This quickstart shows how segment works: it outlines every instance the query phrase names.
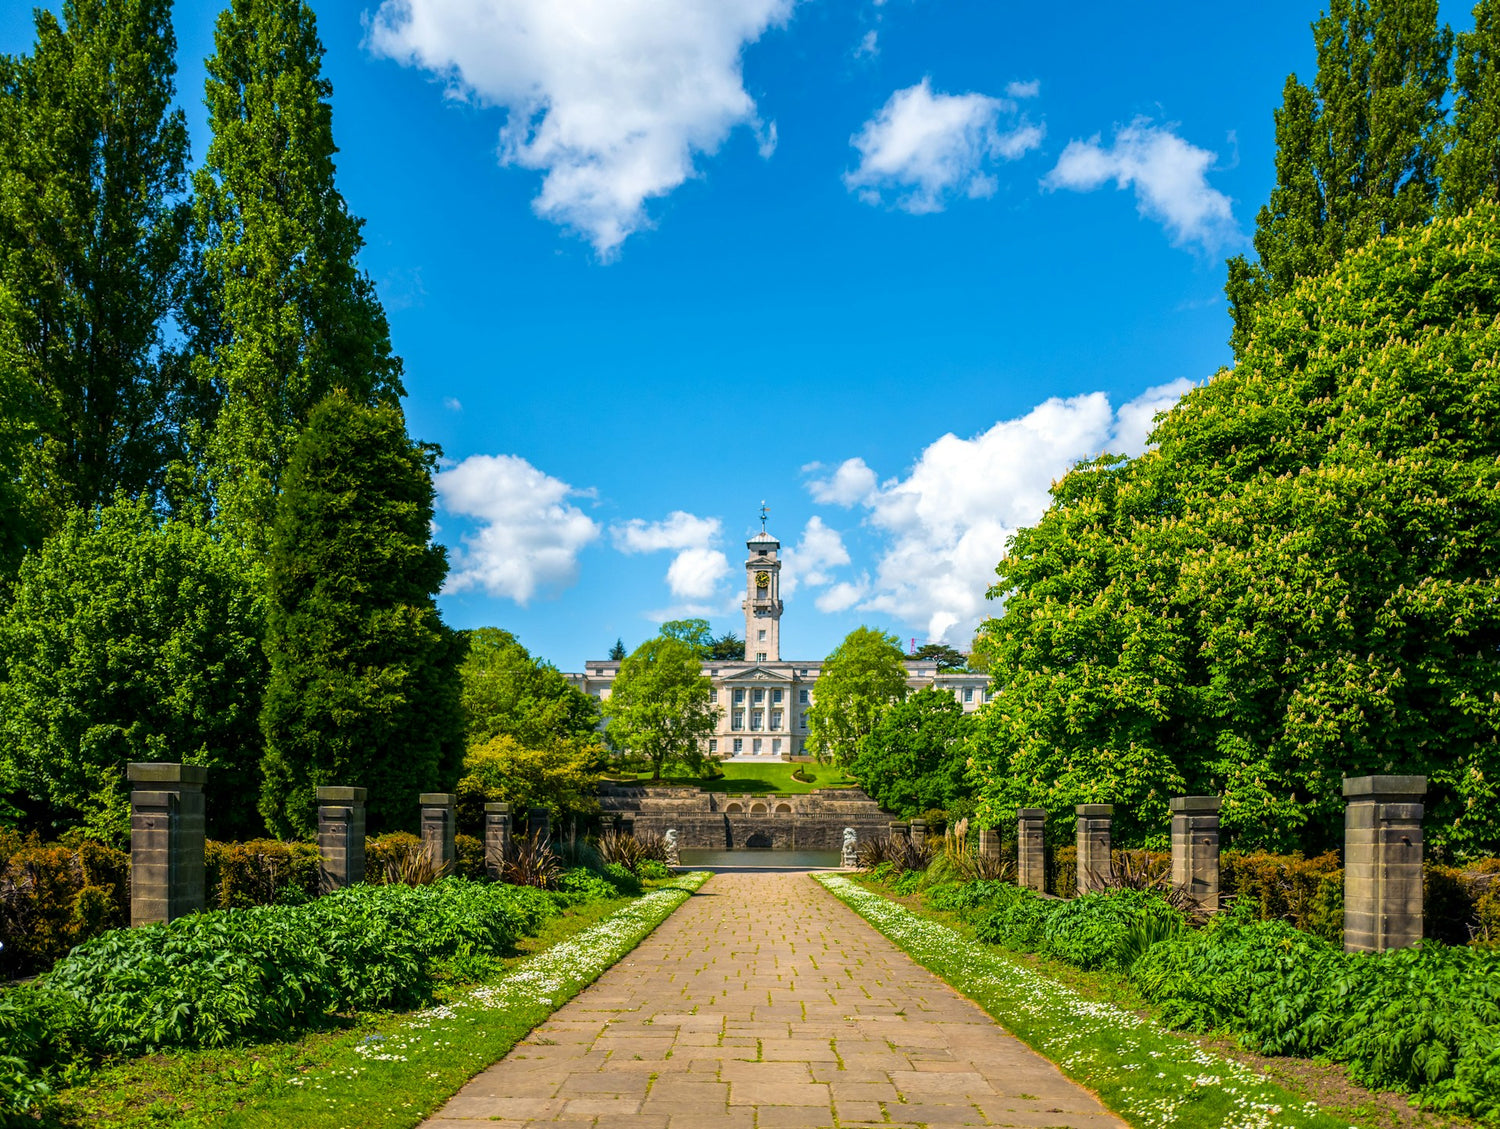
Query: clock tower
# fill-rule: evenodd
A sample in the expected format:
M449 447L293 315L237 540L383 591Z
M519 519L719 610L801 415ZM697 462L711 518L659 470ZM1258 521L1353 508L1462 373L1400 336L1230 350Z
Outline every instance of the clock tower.
M747 542L747 593L742 605L745 612L745 660L752 662L779 662L779 625L783 607L780 595L780 575L779 542L765 530L766 508L763 503L761 510L762 531Z

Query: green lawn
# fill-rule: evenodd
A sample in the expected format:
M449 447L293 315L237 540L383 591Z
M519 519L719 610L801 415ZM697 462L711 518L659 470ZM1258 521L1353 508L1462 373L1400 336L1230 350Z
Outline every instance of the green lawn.
M820 788L852 787L857 784L836 767L816 764L782 762L769 764L724 763L720 765L724 776L708 779L690 776L667 776L661 783L675 785L696 785L705 791L723 793L781 794L786 795L807 793ZM651 781L651 772L638 774L637 779L647 782ZM794 779L792 774L795 769L811 782Z

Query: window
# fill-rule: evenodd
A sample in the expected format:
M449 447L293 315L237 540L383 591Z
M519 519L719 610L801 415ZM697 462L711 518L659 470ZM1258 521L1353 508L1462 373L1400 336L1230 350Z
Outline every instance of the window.
M799 691L799 703L803 705L809 704L809 692L806 688Z
M733 700L735 704L742 704L745 700L745 690L742 688L736 688L733 693Z
M771 690L771 701L776 704L780 704L783 699L783 690L779 688Z
M808 728L807 717L807 712L801 712L800 721L800 727L804 729Z
M771 714L771 723L770 727L772 731L778 731L782 729L783 715L781 710L773 710Z
M744 724L745 716L743 710L737 710L733 712L732 721L732 729L737 730L743 730L745 726Z
M758 641L764 642L766 638L766 630L758 630Z
M762 752L762 740L756 737L753 741L752 753L759 754ZM761 810L764 810L763 806Z
M766 662L766 652L757 652L756 657L756 662Z
M710 689L710 704L718 704L718 689Z
M733 742L733 752L737 755L743 753L743 739L737 737Z
M782 744L781 739L777 738L772 740L772 754L780 754Z
M760 710L753 710L751 713L751 729L754 731L763 730L764 712Z
M974 699L974 693L973 688L964 688L964 703L972 703Z
M763 703L765 699L765 689L758 688L753 690L752 695L753 702L758 703Z
M983 693L983 702L989 702L992 700L993 693L990 688L986 688Z
M717 753L718 749L718 741L715 739L709 739L709 753Z

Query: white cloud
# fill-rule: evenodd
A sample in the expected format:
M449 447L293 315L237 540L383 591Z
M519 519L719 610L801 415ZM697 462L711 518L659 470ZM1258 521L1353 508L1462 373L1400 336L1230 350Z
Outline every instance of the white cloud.
M443 406L448 410L456 412L460 412L464 409L461 401L454 397L445 397L443 400Z
M1115 411L1104 392L1045 401L1020 418L999 421L983 433L965 440L948 433L927 446L905 478L888 480L864 498L868 522L887 540L870 581L835 583L815 601L821 611L839 611L854 606L891 615L924 632L927 638L965 646L979 621L994 610L986 604L985 591L994 580L994 569L1015 530L1036 522L1050 501L1049 487L1077 461L1107 451L1132 455L1142 451L1152 415L1171 406L1192 384L1182 380L1148 390Z
M974 198L991 195L996 187L994 179L982 170L994 158L1013 160L1040 144L1044 130L1023 120L1007 131L1001 131L1000 118L1016 113L1016 103L976 93L958 95L934 94L926 77L919 84L894 92L884 106L850 140L861 156L858 168L844 176L846 186L868 203L880 203L884 193L895 194L895 206L915 214L942 210L947 199L960 192Z
M1015 99L1027 99L1037 97L1040 92L1040 80L1035 79L1028 81L1013 81L1006 87L1006 92L1009 97Z
M541 191L532 204L538 215L584 234L607 259L631 233L649 224L644 201L665 195L696 174L696 156L715 153L735 126L759 126L755 103L743 86L741 68L743 48L789 18L795 0L383 0L368 27L368 45L375 53L430 71L447 82L449 96L507 110L499 147L500 163L544 172ZM774 131L761 130L762 150L774 144Z
M627 554L686 549L709 545L720 535L722 524L719 518L701 518L681 510L671 512L663 522L648 522L637 518L616 526L611 531L616 548Z
M854 52L855 58L873 57L879 54L878 32L872 29L866 32Z
M1176 246L1195 243L1210 252L1242 239L1232 212L1231 199L1208 184L1206 177L1218 158L1214 152L1196 147L1175 134L1170 125L1158 126L1139 116L1127 126L1117 130L1112 145L1105 147L1097 134L1087 141L1071 140L1042 184L1045 188L1093 191L1112 181L1118 189L1134 188L1139 213L1163 223Z
M833 580L829 570L850 563L850 556L839 532L824 524L820 516L815 515L807 522L798 544L784 549L781 588L783 595L791 595L802 582L815 587L827 585Z
M812 497L819 502L850 507L866 498L876 485L876 474L858 456L846 460L840 464L832 475L825 479L815 479L807 484ZM804 467L804 471L822 468L820 464L814 463Z
M599 525L565 499L581 492L533 467L524 457L475 455L435 475L434 480L443 510L475 519L481 524L453 549L453 564L444 591L460 592L476 588L524 605L540 593L563 588L577 580L579 551L599 535Z
M729 574L729 565L724 552L705 548L690 548L682 551L674 558L667 572L668 585L674 596L686 600L707 600L715 594L721 581Z

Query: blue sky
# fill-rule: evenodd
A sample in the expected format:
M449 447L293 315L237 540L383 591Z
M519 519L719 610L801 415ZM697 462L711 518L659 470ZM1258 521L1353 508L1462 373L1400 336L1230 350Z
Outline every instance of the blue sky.
M1314 3L1021 5L963 0L397 0L384 4L317 3L332 84L340 189L367 225L364 265L378 283L406 369L410 430L445 449L437 525L455 566L440 606L454 626L502 625L565 670L602 655L617 636L633 647L666 615L699 614L738 632L745 546L762 499L789 554L783 654L819 658L859 623L966 646L1008 533L1039 515L1049 482L1079 456L1141 448L1151 414L1228 361L1223 258L1244 248L1273 178L1272 114L1288 71L1311 77ZM195 159L207 148L200 84L218 4L179 0L180 94L192 122ZM10 4L0 11L0 50L27 49L30 17ZM1467 28L1467 9L1445 4L1444 18Z

